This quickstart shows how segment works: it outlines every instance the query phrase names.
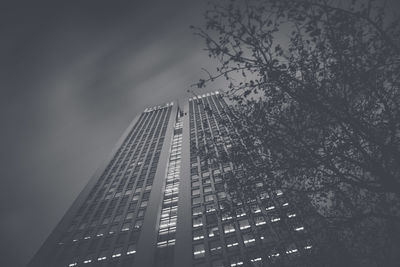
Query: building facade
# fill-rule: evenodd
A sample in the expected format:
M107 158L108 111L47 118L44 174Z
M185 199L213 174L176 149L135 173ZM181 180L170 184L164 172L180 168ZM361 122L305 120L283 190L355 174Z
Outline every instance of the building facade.
M288 202L283 191L267 189L260 181L253 184L259 192L245 203L237 203L233 213L230 196L227 192L226 177L230 175L245 176L245 172L222 157L240 138L229 123L229 107L218 92L192 97L180 108L177 104L171 103L147 109L135 118L116 146L110 157L92 178L28 266L119 266L178 266L267 266L278 264L294 266L291 261L309 256L313 249L313 244L293 204Z

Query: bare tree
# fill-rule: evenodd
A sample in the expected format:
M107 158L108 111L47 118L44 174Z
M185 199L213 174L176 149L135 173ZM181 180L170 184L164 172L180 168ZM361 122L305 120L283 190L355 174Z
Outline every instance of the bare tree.
M340 1L296 0L240 0L212 3L206 14L206 28L194 27L195 33L204 39L209 56L219 61L216 73L207 72L208 77L195 84L200 88L217 79L224 78L229 81L228 95L235 104L231 122L241 139L226 156L238 166L242 166L251 173L245 177L261 179L270 188L280 188L295 198L308 199L318 213L326 219L330 228L336 231L347 249L352 252L361 264L373 266L389 266L400 259L397 252L400 247L400 29L400 18L387 16L388 7L380 1L367 1L355 0L345 4ZM253 183L245 183L242 177L228 183L232 193L241 195L254 193Z

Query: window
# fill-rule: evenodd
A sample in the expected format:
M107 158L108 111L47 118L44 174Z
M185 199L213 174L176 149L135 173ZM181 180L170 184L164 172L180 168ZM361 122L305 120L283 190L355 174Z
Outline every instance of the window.
M249 233L248 234L244 234L243 237L243 241L245 246L247 247L255 245L255 239L253 235Z
M227 196L225 192L218 192L217 196L219 197L217 198L221 200L226 198Z
M200 189L196 189L192 190L192 196L196 196L200 194Z
M148 202L149 201L142 201L140 207L142 208L147 206Z
M193 240L199 240L204 239L204 237L203 230L201 229L196 229L198 230L194 230L193 233Z
M193 221L193 227L199 227L203 225L203 221L202 217L196 217L198 218L194 218Z
M210 237L219 236L219 230L218 226L214 226L209 228L208 229L208 236Z
M222 182L222 178L219 174L218 176L214 176L214 182L217 183Z
M231 213L228 211L227 212L223 212L222 215L222 221L224 221L232 219Z
M104 227L102 227L98 229L97 234L96 236L99 237L104 235L105 233L106 228Z
M139 220L137 221L136 222L134 227L137 229L140 229L142 227L143 221L144 220Z
M266 223L266 222L263 216L258 216L254 218L255 221L255 225L258 226L265 225Z
M204 195L205 202L211 202L215 199L213 199L213 195L206 195L205 197Z
M202 212L202 207L200 206L198 207L194 207L192 210L192 215L197 215L202 214L203 210Z
M104 251L100 252L100 253L97 259L99 261L106 260L107 258L107 251Z
M275 214L271 216L271 220L269 221L274 222L279 222L281 219L277 216L279 215Z
M129 214L128 212L125 219L128 219L126 220L131 219L134 217L134 213L133 212L129 212Z
M251 207L251 212L253 213L257 213L261 212L261 211L260 207L256 204L252 204Z
M200 197L196 197L192 198L192 205L200 204L202 202Z
M230 266L233 267L238 266L242 266L244 264L242 259L238 256L233 256L230 261Z
M193 255L195 259L203 258L205 255L205 251L204 244L198 244L193 246Z
M208 193L212 192L212 190L211 186L205 186L203 189L204 193Z
M292 244L288 246L286 250L286 254L298 254L298 249L297 249L295 244Z
M218 238L218 240L213 240L209 242L210 254L212 255L216 255L222 253L222 249L221 242Z
M122 216L120 213L118 216L117 214L114 218L113 222L119 222L121 220Z
M121 231L129 231L130 229L130 223L128 222L129 223L124 223L121 229Z
M112 254L112 258L116 258L121 256L122 254L122 247L117 247L119 248L115 248Z
M296 227L294 230L298 232L305 230L304 229L304 227L303 226L298 226L300 227Z
M206 207L206 211L207 213L211 212L216 211L216 207L214 203L210 204L207 204Z
M136 244L132 244L128 245L128 246L126 254L128 255L135 254L136 252Z
M234 228L233 224L226 224L222 227L224 228L224 232L225 234L233 232L235 232L235 228Z
M267 207L266 208L267 211L274 210L275 208L276 207L272 205Z
M138 212L137 217L140 218L138 217L143 217L145 212L145 209L140 209Z
M104 225L109 223L110 222L110 218L108 217L107 217L103 219L102 224Z
M269 198L269 196L267 192L261 192L260 195L260 199L264 200L265 199Z
M89 254L91 255L86 256L83 261L84 264L87 264L92 262L93 260L93 254Z
M206 219L207 225L217 224L216 223L218 222L217 215L214 213L209 213L211 214L206 214Z
M112 225L109 231L109 234L112 234L118 231L118 225Z
M239 221L239 226L240 230L242 230L250 228L249 220L248 219L244 219Z
M238 242L236 236L231 236L226 238L226 245L229 250L238 248L239 243Z
M207 179L203 179L203 184L206 185L211 183L211 179L209 178L205 178Z

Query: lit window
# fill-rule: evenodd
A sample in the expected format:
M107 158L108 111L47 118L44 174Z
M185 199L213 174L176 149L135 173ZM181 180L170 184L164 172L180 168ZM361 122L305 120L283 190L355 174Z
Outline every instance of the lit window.
M260 199L263 199L261 200L269 198L269 196L267 192L261 192L260 195Z
M221 242L220 240L213 240L209 242L210 254L213 255L214 255L222 253L222 249Z
M298 250L294 244L292 244L287 248L286 253L287 254L293 254L298 252Z
M130 229L130 223L124 223L121 229L121 231L129 231Z
M109 234L111 234L115 233L118 229L118 225L115 225L111 226L111 227L109 231Z
M251 212L253 213L257 213L261 212L261 210L259 206L255 204L254 204L252 205L251 206Z
M105 233L106 228L104 227L103 227L99 228L99 229L96 236L99 237L104 235Z
M106 260L107 258L107 251L102 251L99 255L97 259L99 261Z
M239 226L240 230L242 230L250 228L249 220L248 219L244 219L239 221Z
M128 255L135 254L136 252L136 244L130 244L128 247L126 254Z
M268 257L271 259L272 259L276 258L280 256L280 253L276 252L276 250L272 250L272 251Z
M84 258L84 259L83 263L86 264L91 263L94 257L94 255L92 254L89 255Z
M230 213L231 212L224 212L222 215L222 221L228 220L232 219L232 217Z
M245 210L242 208L238 208L236 212L236 217L240 218L241 217L245 216L246 214Z
M121 256L122 254L122 247L118 247L120 248L115 248L112 255L112 258L116 258Z
M293 230L297 231L303 231L304 229L304 227L300 226L302 227L298 227Z
M235 228L234 228L233 224L225 224L224 227L224 233L226 234L228 233L235 232Z
M206 207L206 211L207 213L212 212L216 210L215 204L207 204Z
M262 257L256 257L249 260L252 261L250 262L257 264L258 264L262 261ZM258 266L262 266L260 265L255 265Z
M271 219L271 222L276 222L280 221L280 218L279 217L275 217Z
M193 227L199 227L203 225L203 222L202 217L196 217L198 218L194 218L193 221Z
M216 226L208 228L208 236L211 237L218 236L219 234L219 230L218 226Z
M251 234L244 234L243 237L243 241L246 247L247 247L251 246L255 244L255 239L253 235Z
M202 214L203 210L202 212L202 207L200 206L198 207L194 207L192 211L192 215L197 215Z
M226 245L228 249L233 249L237 247L238 247L239 244L237 240L236 236L231 236L227 238L226 239Z
M265 225L266 223L265 218L262 216L257 216L259 217L255 217L255 225L258 226Z
M143 224L143 220L139 220L137 221L136 222L134 227L137 229L140 229L141 228Z
M194 245L193 250L193 255L195 259L203 258L205 255L205 251L204 244L196 244L198 245Z
M202 230L200 229L198 230L194 230L193 233L193 240L197 240L204 239L204 235Z

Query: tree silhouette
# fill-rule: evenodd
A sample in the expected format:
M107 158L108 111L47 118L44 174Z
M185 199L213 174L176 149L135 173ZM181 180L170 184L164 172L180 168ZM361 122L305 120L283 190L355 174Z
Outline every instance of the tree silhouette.
M200 88L217 79L224 78L230 83L226 91L234 106L226 123L231 125L234 130L227 133L234 141L226 155L220 155L247 171L245 176L234 175L225 182L232 198L246 198L257 193L256 180L261 180L265 186L274 190L281 189L294 200L310 202L319 216L324 217L328 227L334 230L346 249L352 253L360 266L390 266L399 261L400 233L400 19L387 16L388 7L378 1L350 1L345 5L337 1L287 0L249 0L212 3L205 16L206 28L193 27L196 34L205 40L209 56L217 60L219 65L215 74L207 71L207 77L196 84Z

